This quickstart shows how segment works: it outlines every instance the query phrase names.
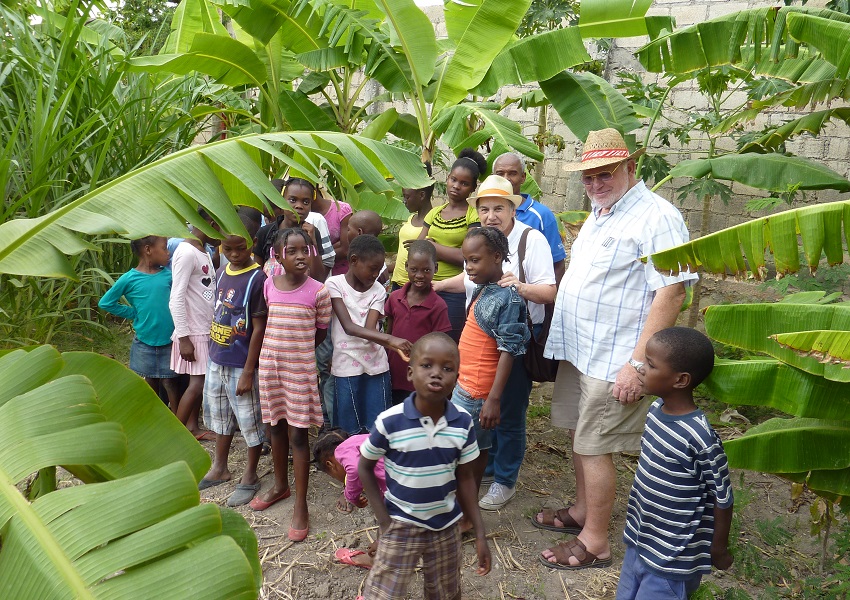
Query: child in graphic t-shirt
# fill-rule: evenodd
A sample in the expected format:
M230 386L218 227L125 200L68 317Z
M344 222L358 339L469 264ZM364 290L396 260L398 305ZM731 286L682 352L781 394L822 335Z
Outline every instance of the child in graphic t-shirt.
M228 454L237 428L241 431L247 446L247 463L240 481L226 503L232 507L247 504L261 487L256 470L265 437L259 399L257 368L267 321L267 306L262 292L266 276L252 257L252 245L239 235L229 235L222 241L221 251L228 262L218 270L213 321L210 328L209 361L203 392L205 419L209 428L216 434L214 461L209 471L199 484L199 490L215 486L230 480L231 474L228 468ZM257 224L245 215L239 215L252 238L256 237Z

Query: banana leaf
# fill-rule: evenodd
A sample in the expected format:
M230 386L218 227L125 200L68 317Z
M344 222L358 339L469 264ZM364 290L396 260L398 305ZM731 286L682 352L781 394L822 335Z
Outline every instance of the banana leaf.
M786 25L787 19L802 15L812 15L839 22L849 22L850 17L837 12L819 8L786 6L757 8L735 12L689 26L659 37L638 50L636 54L642 65L651 72L688 73L708 67L735 64L740 64L749 69L760 64L765 65L765 59L779 65L783 60L796 58L800 47L790 38Z
M673 31L673 19L666 16L646 16L646 12L652 4L652 0L582 0L581 5L579 27L583 38L630 37L649 35L651 39L655 37L662 31Z
M430 185L417 156L408 151L366 138L337 133L317 132L289 132L247 135L189 148L172 154L117 179L44 216L34 219L17 219L0 224L0 272L41 276L76 277L66 257L94 247L77 236L75 232L90 234L117 233L130 238L148 235L185 236L185 224L188 220L213 237L221 235L199 219L195 208L200 204L219 222L222 232L247 235L233 208L236 203L263 208L265 199L279 196L256 159L259 153L270 154L302 173L308 173L318 181L318 164L340 176L342 168L349 164L372 191L390 195L393 189L385 180L392 174L403 187L421 188ZM227 194L228 189L241 189L244 193L234 197Z
M585 48L578 27L568 27L543 33L513 42L507 46L498 54L490 65L483 79L471 92L475 96L489 97L495 94L505 85L519 84L550 79L566 69L591 60Z
M0 356L0 587L5 597L18 599L69 598L138 598L163 597L256 598L262 579L255 537L242 517L213 505L199 506L198 469L193 470L183 461L168 463L182 451L191 459L206 453L188 433L174 435L180 425L142 379L114 361L92 353L59 354L53 347L41 346L28 351L15 350ZM49 491L30 504L16 487L32 472L64 464L73 472L94 473L113 480Z
M792 120L780 126L749 142L742 147L741 152L768 152L775 151L783 144L792 138L805 132L817 137L821 132L833 119L838 120L850 125L850 107L837 107L813 112ZM753 110L761 113L763 108Z
M789 13L787 17L787 25L789 33L794 39L814 46L822 53L825 59L836 66L835 78L846 78L850 69L850 46L847 42L850 37L850 23L808 14Z
M207 0L181 0L174 12L171 22L171 30L159 54L175 54L188 52L192 44L195 34L204 33L227 35L227 30L221 22L216 8Z
M590 131L612 127L625 134L642 126L637 119L632 105L609 83L603 79L590 73L571 73L566 71L544 81L540 81L541 88L566 125L578 139L584 140Z
M741 361L718 359L711 374L703 384L712 395L728 404L770 407L797 417L834 420L850 420L850 387L844 383L829 381L819 376L810 374L773 359L760 359Z
M161 54L154 56L131 58L129 62L131 71L164 72L185 75L196 71L207 75L220 84L235 87L243 85L260 86L266 81L267 75L265 66L253 50L244 44L225 35L196 33L188 52L175 54Z
M432 78L437 60L437 45L433 26L428 18L415 4L412 0L375 0L375 4L386 14L386 22L389 26L391 44L399 47L410 68L413 82L412 89L417 90L423 89Z
M432 128L435 133L442 136L442 141L450 146L456 154L465 147L479 147L492 140L492 145L488 156L493 160L501 154L515 150L535 160L543 160L543 156L538 147L523 135L520 124L491 110L499 106L492 104L463 103L441 110L432 123ZM467 128L467 121L471 116L481 128L469 134Z
M798 234L802 238L803 248L809 268L813 273L817 268L823 252L830 265L842 264L844 258L842 247L843 235L841 225L850 221L850 201L840 201L781 212L770 216L757 219L710 234L676 247L649 256L657 270L673 272L688 270L695 272L701 268L711 273L741 276L750 271L755 278L760 279L765 275L765 248L773 254L777 273L784 274L797 272L800 268Z
M835 421L816 419L792 419L774 418L750 429L741 437L723 443L731 467L771 473L792 475L812 471L813 489L828 491L840 495L850 495L850 480L847 475L850 464L850 421Z
M279 100L282 114L290 127L295 130L308 131L329 131L340 132L337 124L305 94L301 92L284 90L279 96Z
M783 347L790 349L805 357L811 356L822 362L827 362L839 365L846 371L850 365L850 331L837 331L817 330L815 331L805 331L773 335L770 337Z
M479 84L487 72L491 64L502 49L510 42L526 11L531 4L531 0L483 0L467 23L465 30L457 37L455 50L446 64L445 69L438 78L438 86L434 103L434 111L439 112L443 107L457 104L467 96L470 90ZM456 11L471 10L469 7L459 6Z

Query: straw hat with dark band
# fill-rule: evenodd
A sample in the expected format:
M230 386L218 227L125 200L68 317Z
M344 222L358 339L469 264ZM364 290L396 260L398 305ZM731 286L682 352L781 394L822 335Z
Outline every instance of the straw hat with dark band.
M607 128L597 131L589 132L580 161L566 164L563 168L565 172L582 171L613 164L629 159L638 157L646 151L644 147L630 154L627 146L622 136L616 129Z
M513 185L506 178L496 175L489 175L480 185L477 194L473 194L468 197L468 202L472 207L477 207L477 201L482 198L491 197L502 198L512 203L516 208L522 203L523 199L520 195L513 194Z

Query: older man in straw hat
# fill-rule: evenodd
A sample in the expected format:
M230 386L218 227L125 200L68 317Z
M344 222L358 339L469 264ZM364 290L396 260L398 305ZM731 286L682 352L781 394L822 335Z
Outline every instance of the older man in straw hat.
M550 416L554 425L571 431L576 485L576 504L556 511L545 509L531 519L540 528L577 534L576 538L542 552L541 561L549 567L567 569L608 566L612 563L608 532L616 491L616 471L613 461L613 452L637 452L650 400L643 398L640 375L646 342L656 332L674 324L685 297L685 287L698 277L688 273L667 277L639 258L688 241L688 231L678 210L667 201L649 190L635 175L635 159L643 150L631 154L619 132L611 128L589 133L580 162L564 167L570 171L579 171L593 210L572 246L571 259L556 298L555 312L545 354L560 361Z

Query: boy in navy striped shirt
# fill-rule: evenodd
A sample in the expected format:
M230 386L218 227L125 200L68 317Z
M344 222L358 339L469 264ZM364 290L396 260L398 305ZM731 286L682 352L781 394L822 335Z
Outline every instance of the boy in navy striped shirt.
M660 397L650 407L641 443L641 454L629 498L624 540L627 547L616 596L616 600L683 600L698 588L702 575L710 572L712 565L722 570L729 568L734 560L727 547L733 508L733 499L726 457L719 438L693 400L693 389L709 375L714 365L714 350L708 338L695 330L682 327L672 327L658 332L647 342L645 363L638 369L644 393Z
M458 524L462 511L472 522L476 536L479 576L490 572L491 558L477 501L477 490L471 465L479 453L471 416L448 401L458 378L459 356L457 345L444 333L427 333L413 345L408 368L408 377L416 391L401 403L379 414L368 439L361 446L361 456L358 471L364 491L380 525L380 541L374 563L364 587L364 600L389 600L406 598L407 588L421 557L423 564L425 600L454 600L460 598L461 537ZM382 457L385 461L387 491L382 500L374 472L375 463Z

